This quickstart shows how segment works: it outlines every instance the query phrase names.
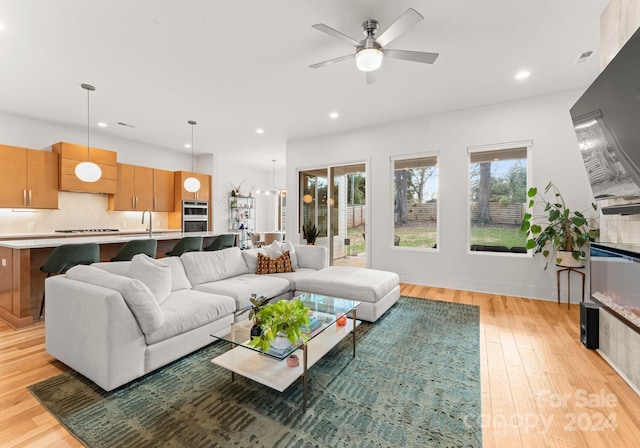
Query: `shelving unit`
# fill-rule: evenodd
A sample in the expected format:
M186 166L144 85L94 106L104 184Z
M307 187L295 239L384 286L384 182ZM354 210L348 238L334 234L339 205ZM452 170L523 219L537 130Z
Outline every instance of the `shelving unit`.
M229 196L228 201L228 208L229 218L228 231L239 232L239 245L241 249L246 249L251 247L251 240L247 231L255 231L255 198L250 196Z

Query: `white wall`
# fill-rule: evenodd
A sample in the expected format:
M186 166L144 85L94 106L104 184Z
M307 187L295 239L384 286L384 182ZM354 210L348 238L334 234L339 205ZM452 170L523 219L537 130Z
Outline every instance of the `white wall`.
M299 240L296 223L298 218L297 205L297 173L299 169L369 159L368 186L368 248L371 268L398 272L404 282L518 296L550 299L556 297L555 269L543 270L544 260L541 256L536 257L474 253L468 253L468 217L467 206L468 170L467 147L527 140L533 140L532 171L533 185L544 187L550 179L559 187L570 207L579 210L587 208L593 200L568 111L582 92L572 91L531 99L416 119L344 133L287 142L287 189L290 193L288 200L287 238ZM391 239L393 219L390 156L439 150L440 247L436 252L394 247ZM571 289L574 302L580 293Z

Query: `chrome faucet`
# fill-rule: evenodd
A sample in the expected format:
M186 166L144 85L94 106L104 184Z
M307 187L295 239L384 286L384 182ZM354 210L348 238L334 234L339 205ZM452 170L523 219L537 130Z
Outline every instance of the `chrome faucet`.
M147 229L145 230L149 232L149 238L152 238L152 214L150 210L146 209L142 211L142 222L140 223L144 224L145 222L145 213L149 213L149 224Z

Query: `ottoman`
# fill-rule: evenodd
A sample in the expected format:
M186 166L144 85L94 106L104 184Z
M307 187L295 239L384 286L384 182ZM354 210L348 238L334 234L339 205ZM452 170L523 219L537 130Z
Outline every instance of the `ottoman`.
M361 302L357 309L357 319L374 322L400 298L399 276L391 272L356 267L338 266L332 266L315 272L296 280L296 295L304 292L320 294L354 300Z

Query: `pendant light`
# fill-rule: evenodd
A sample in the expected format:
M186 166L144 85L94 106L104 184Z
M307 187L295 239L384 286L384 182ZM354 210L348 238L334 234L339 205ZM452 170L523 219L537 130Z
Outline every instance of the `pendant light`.
M87 182L95 182L101 178L102 172L98 165L90 161L90 113L89 100L90 92L95 90L94 86L86 84L81 84L81 87L87 91L87 162L82 162L76 165L75 172L76 176L82 181Z
M199 191L201 185L199 180L192 176L185 179L184 184L184 188L189 192L195 193L195 192ZM191 126L191 142L192 158L192 173L194 170L194 127L197 123L196 121L190 120L188 122Z
M272 195L277 195L281 194L275 189L275 163L276 161L277 160L273 159L271 160L273 165L272 170L272 190L258 190L256 193L268 195L274 194Z

